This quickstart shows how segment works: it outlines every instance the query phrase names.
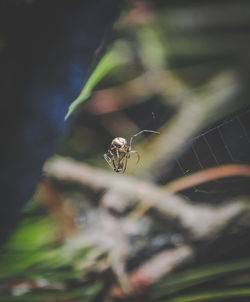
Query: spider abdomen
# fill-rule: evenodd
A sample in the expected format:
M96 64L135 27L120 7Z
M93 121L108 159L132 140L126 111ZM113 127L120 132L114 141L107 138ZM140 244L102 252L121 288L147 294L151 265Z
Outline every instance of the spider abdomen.
M127 146L127 140L125 138L119 137L117 137L113 139L111 143L111 146L119 147L118 148L123 146Z

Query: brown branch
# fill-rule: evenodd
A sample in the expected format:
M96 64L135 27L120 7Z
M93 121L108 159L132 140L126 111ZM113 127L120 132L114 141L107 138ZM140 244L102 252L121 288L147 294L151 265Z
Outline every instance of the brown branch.
M112 208L118 211L123 209L129 205L134 204L139 201L144 206L148 206L156 208L159 212L169 218L178 219L182 226L188 229L195 240L201 238L213 236L214 232L224 227L229 220L245 210L246 206L242 203L233 203L215 208L207 205L194 205L189 203L181 197L171 193L149 182L130 176L104 172L72 160L59 157L48 162L45 166L45 170L47 174L60 180L65 180L75 182L91 188L95 190L105 190L106 192L102 199L104 206Z
M216 234L217 237L220 231L224 229L229 221L241 213L247 211L247 206L239 202L217 207L190 204L179 196L171 193L149 182L125 175L110 173L92 168L84 164L68 159L58 157L49 161L44 168L49 177L53 177L59 180L76 182L84 186L88 186L94 190L104 190L103 203L106 207L111 207L122 211L126 205L139 201L142 207L153 207L166 216L172 218L177 218L182 225L189 230L191 240L207 239L212 237ZM101 222L100 216L95 222L95 227L100 224L99 229L92 229L86 232L86 236L90 242L98 244L100 237L108 236L101 242L105 242L105 247L101 247L103 251L108 249L111 253L110 260L115 271L122 286L112 286L110 293L110 297L122 297L126 294L140 293L162 276L171 272L182 263L192 258L194 252L193 247L185 245L171 250L166 250L159 253L133 271L127 276L124 270L124 264L128 250L128 246L122 247L122 243L126 237L123 224L132 217L127 217L119 227L114 222L111 233L110 224L106 230L105 223L111 224L112 219L104 219L104 225ZM87 239L84 236L85 240L82 239L85 244ZM119 229L120 234L116 234ZM78 243L82 240L77 239ZM111 239L111 243L107 244Z
M155 256L129 274L128 279L132 294L139 294L143 292L146 288L150 286L154 283L161 277L169 273L174 270L177 266L193 257L193 249L189 246L185 245L171 250L167 250L159 253ZM118 286L114 286L111 288L110 295L112 297L124 297L126 293Z
M240 165L232 164L230 165L224 165L200 171L184 177L180 178L169 183L165 186L166 190L173 193L181 191L192 187L200 184L215 180L221 178L223 178L235 176L243 176L250 177L250 166L246 165Z
M183 246L173 250L161 252L134 271L128 275L128 279L132 294L139 294L158 280L162 276L169 273L177 266L181 264L183 260L187 260L192 257L193 253L192 248L187 246ZM198 172L174 181L164 187L169 191L175 193L199 184L214 180L220 178L235 176L243 176L250 177L250 166L244 165L225 165ZM126 294L119 285L111 288L111 297L120 298L125 296ZM151 205L147 206L140 205L135 211L133 211L131 216L141 215L151 207Z

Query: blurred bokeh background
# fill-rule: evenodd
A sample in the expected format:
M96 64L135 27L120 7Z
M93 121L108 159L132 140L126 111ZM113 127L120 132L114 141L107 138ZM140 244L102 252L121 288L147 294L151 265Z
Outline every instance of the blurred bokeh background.
M250 301L250 245L249 241L250 221L250 184L250 108L249 104L250 82L250 1L151 1L141 0L126 3L116 24L107 51L74 104L71 114L65 122L68 126L67 132L58 144L57 153L45 164L43 177L34 196L23 211L21 223L4 246L0 258L0 301L146 301L150 302L235 301ZM103 158L113 138L123 137L129 140L132 135L144 129L157 131L161 134L144 133L134 139L132 148L139 152L141 159L137 165L134 153L129 159L126 174L115 173Z

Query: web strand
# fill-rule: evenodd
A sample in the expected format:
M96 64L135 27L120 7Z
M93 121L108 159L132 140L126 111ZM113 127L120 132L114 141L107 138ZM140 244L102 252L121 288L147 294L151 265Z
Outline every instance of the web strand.
M183 176L187 175L195 171L203 170L211 167L234 163L245 164L250 164L250 132L248 129L248 122L250 126L250 111L249 109L242 113L239 114L233 118L227 120L192 138L186 145L189 146L188 151L179 158L175 158L179 172ZM216 180L198 187L193 186L194 192L197 193L208 194L209 196L219 194L217 195L229 194L241 189L238 185L244 186L247 182L238 177ZM175 172L175 177L178 178L178 176Z

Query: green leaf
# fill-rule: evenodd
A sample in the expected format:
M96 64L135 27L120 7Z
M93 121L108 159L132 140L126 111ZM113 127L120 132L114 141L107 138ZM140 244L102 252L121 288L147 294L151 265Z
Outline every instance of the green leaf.
M158 298L167 295L172 294L181 290L207 282L213 280L217 279L221 277L226 276L231 273L234 273L250 269L250 263L249 259L244 259L246 260L236 261L231 263L225 264L217 264L209 267L205 267L197 269L189 270L161 279L157 284L152 287L152 293L153 297Z
M215 300L217 301L222 299L229 298L243 297L250 296L250 288L241 288L239 289L234 289L226 290L214 291L202 293L199 293L192 295L179 297L172 299L166 301L171 302L192 302L201 301L199 302L206 301L210 301Z
M89 98L94 88L100 81L106 75L114 68L127 62L127 60L126 56L123 56L120 47L113 47L111 50L106 53L100 61L87 81L79 96L76 99L70 106L66 116L65 120L77 109L80 104Z

